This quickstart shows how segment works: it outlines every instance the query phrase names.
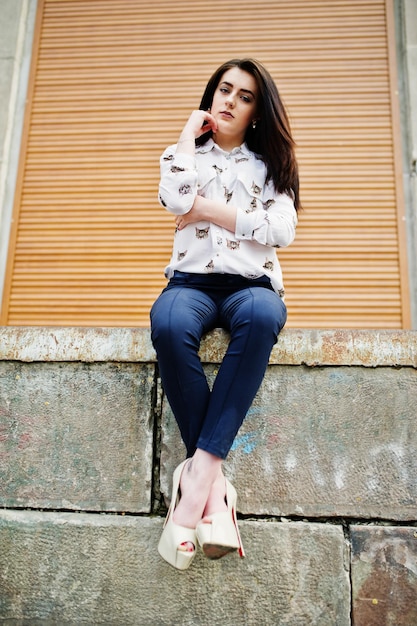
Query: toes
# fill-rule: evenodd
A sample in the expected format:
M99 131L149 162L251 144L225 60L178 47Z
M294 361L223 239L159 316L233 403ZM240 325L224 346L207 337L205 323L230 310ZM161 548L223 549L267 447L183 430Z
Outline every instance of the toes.
M188 552L194 552L195 548L194 544L191 542L184 542L182 543L181 543L178 549L181 551Z

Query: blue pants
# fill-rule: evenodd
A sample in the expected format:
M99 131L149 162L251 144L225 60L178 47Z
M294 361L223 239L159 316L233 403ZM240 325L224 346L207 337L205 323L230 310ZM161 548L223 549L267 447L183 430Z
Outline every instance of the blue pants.
M180 430L189 457L200 448L220 458L225 459L263 379L271 351L286 320L287 314L285 304L273 290L267 277L251 280L239 276L219 274L205 275L176 272L151 309L151 338L157 354L162 385ZM202 335L217 327L221 327L230 332L230 342L211 391L208 384L198 353Z

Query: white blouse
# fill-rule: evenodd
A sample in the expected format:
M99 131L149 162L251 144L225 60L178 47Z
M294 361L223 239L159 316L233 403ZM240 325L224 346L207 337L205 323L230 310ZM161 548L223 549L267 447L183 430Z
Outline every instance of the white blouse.
M176 154L177 145L167 147L161 158L161 178L159 188L159 201L167 210L176 215L184 214L191 210L196 195L233 204L237 209L236 229L234 233L208 221L193 223L180 230L175 230L172 257L165 271L166 278L171 278L175 270L193 273L222 273L236 274L252 279L265 275L269 277L274 290L283 298L284 292L282 273L275 249L290 245L294 239L297 222L297 216L292 198L288 195L276 193L271 181L265 185L266 165L244 144L227 154L210 138L204 145L196 148L195 158L185 154Z

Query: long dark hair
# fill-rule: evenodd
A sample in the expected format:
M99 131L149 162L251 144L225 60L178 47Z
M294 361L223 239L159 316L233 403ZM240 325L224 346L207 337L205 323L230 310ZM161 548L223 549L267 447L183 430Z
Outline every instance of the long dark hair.
M245 139L249 149L260 156L264 160L267 170L267 182L271 180L277 193L290 193L294 198L295 207L297 211L301 208L299 193L299 184L298 167L295 155L295 143L292 137L288 116L275 83L268 71L256 60L250 58L230 60L219 67L209 80L200 103L200 109L207 110L211 108L214 94L224 73L234 67L246 72L255 78L258 88L258 105L257 114L259 118L254 130L250 124L247 129ZM197 145L203 145L212 134L211 130L196 140Z

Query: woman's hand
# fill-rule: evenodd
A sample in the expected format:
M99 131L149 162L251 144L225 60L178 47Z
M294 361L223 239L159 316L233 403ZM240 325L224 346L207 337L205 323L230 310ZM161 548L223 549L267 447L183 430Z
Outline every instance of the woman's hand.
M179 145L192 140L193 141L207 132L211 131L216 132L217 130L217 123L215 119L209 111L198 110L194 110L191 114L181 133L178 143Z
M178 230L182 230L186 225L200 221L209 220L209 208L210 202L205 198L201 196L197 195L194 201L194 203L191 209L188 213L182 215L176 216L175 223Z
M189 224L200 221L208 221L224 228L234 233L236 225L236 208L225 203L211 200L197 194L191 209L188 213L176 217L175 222L177 229L181 230Z

